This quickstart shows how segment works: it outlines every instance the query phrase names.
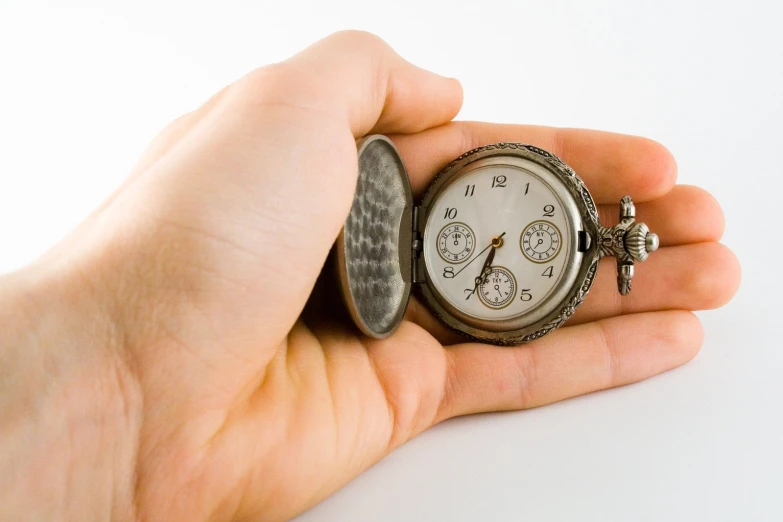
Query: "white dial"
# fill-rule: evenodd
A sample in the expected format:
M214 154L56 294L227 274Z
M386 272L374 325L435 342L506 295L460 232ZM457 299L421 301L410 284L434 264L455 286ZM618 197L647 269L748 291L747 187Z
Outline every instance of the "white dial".
M569 207L563 203L551 184L557 182L553 176L531 162L529 169L516 165L486 165L460 174L448 183L431 203L424 229L423 248L428 284L433 287L438 299L465 316L485 321L506 321L529 313L541 305L557 288L571 258L574 232L567 212ZM471 233L472 245L468 246L465 235Z

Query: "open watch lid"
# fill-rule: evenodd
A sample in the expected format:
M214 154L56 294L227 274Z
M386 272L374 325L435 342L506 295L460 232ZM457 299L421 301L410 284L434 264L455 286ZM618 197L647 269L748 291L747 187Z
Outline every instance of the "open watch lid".
M336 243L338 269L341 289L346 306L355 323L364 334L376 338L388 338L402 321L410 295L412 277L412 213L413 201L409 179L401 158L394 144L384 135L372 135L358 143L358 179L353 203L348 217Z

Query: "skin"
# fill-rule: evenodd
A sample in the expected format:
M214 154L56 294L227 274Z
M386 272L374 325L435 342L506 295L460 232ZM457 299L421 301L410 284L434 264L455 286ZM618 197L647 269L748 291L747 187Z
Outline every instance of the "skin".
M459 83L412 66L372 34L349 32L330 36L287 61L253 71L165 129L150 146L127 181L72 234L33 265L0 279L0 520L285 520L311 507L409 439L447 418L478 412L532 408L582 394L639 381L688 362L702 346L702 329L692 311L720 307L734 295L741 277L737 259L719 241L723 227L722 211L710 195L697 187L675 186L676 164L662 145L644 138L586 130L450 121L459 110L463 96ZM661 238L661 249L637 267L633 293L624 299L617 295L613 262L601 267L590 297L565 328L526 346L506 348L463 342L413 300L398 332L382 342L360 336L350 324L325 312L336 307L315 283L351 205L357 172L355 140L369 133L388 133L399 147L417 195L449 160L474 147L498 141L528 142L553 152L573 166L591 189L606 222L616 221L619 198L627 193L637 201L637 213Z

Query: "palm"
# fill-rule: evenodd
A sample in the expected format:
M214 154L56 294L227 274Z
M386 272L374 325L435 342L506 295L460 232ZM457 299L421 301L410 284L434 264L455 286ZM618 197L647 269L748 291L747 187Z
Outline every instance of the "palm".
M689 311L717 306L733 295L739 277L735 259L717 242L722 230L721 210L707 193L694 187L672 187L676 170L668 151L648 140L598 132L469 123L447 123L460 108L458 85L402 63L376 39L344 34L293 60L288 67L246 78L164 132L141 161L137 173L95 220L119 225L109 241L109 265L124 308L125 345L132 359L143 401L136 474L136 504L141 516L160 520L246 517L261 514L266 521L288 518L319 501L400 444L443 419L472 412L533 407L591 391L636 381L683 363L694 355L702 340L698 322ZM371 131L393 134L418 193L444 164L471 147L498 141L532 142L561 156L587 181L608 222L616 218L617 201L626 193L641 201L636 211L662 238L663 249L640 268L634 293L621 301L616 295L613 269L604 266L586 303L564 329L527 346L509 349L462 342L414 300L400 329L386 341L369 340L319 306L334 309L334 302L314 296L305 314L304 307L351 203L356 169L355 138ZM263 87L281 80L291 90L279 92ZM382 82L376 76L378 62L387 69Z

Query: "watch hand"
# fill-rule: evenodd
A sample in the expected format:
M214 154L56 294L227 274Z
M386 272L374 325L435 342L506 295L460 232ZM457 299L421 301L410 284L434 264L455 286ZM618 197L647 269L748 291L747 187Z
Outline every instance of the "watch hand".
M479 276L474 279L474 287L472 290L467 289L465 290L470 292L466 298L467 301L478 289L481 283L491 272L491 267L483 267L482 272ZM493 249L491 253L495 252L493 247Z
M460 273L477 259L487 250L491 248L496 243L498 239L503 237L505 235L505 231L502 234L492 239L491 243L480 252L474 256L474 258L465 265L458 271L456 272L454 277L458 276Z
M494 244L492 249L487 257L479 275L479 279L483 280L485 272L487 272L487 269L490 269L495 256L496 250L496 246L495 248Z
M483 281L488 280L489 275L492 273L492 268L489 264L482 268L482 272L479 276L474 279L475 284L473 290L465 289L470 292L466 299L466 300L477 291L479 287ZM494 253L494 248L491 252Z
M494 259L496 249L497 248L493 246L483 266L480 274L474 280L475 285L473 291L471 295L477 290L479 285L488 277L491 272L491 264Z
M466 298L467 301L477 290L482 281L491 273L491 265L494 259L496 250L499 247L503 244L502 238L505 233L504 231L501 235L493 238L488 248L492 247L483 265L479 276L474 279L474 288L468 295Z

